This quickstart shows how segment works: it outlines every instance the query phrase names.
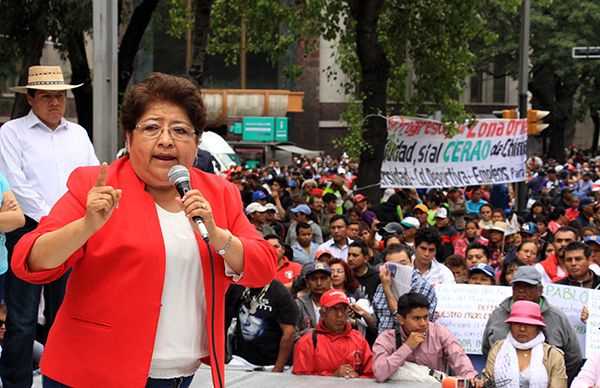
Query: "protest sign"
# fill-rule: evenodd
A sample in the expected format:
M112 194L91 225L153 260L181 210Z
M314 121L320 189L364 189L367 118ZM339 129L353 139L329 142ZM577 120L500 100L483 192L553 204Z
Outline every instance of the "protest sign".
M585 348L587 357L590 357L592 354L600 352L600 290L589 290L589 297L587 307L589 311L589 317L587 323L587 327L588 329L586 335L587 339Z
M448 285L440 284L435 287L438 302L436 312L438 316L437 323L444 325L455 335L467 353L472 354L481 354L481 340L489 316L505 298L512 296L512 287L496 286L470 285L466 284ZM594 347L593 353L600 351L600 291L593 290L577 287L552 284L545 284L543 293L551 305L560 309L567 315L577 334L583 352L586 348L586 341L588 347ZM595 328L594 337L599 340L586 340L586 326L581 321L581 311L585 304L591 312L588 324Z
M401 117L390 117L388 121L388 138L385 148L381 172L381 188L421 188L462 186L516 182L524 180L527 142L527 120L486 119L476 121L473 126L461 125L459 134L451 138L445 137L443 124L435 121L409 121Z
M564 312L568 317L576 332L585 358L586 340L586 326L581 320L581 315L583 306L588 304L589 294L592 290L580 287L552 284L545 284L543 293L550 304Z
M444 326L454 334L467 353L472 354L481 354L481 342L486 323L491 313L497 308L501 301L512 295L511 287L458 284L437 284L435 289L438 300L436 311L438 317L436 322Z

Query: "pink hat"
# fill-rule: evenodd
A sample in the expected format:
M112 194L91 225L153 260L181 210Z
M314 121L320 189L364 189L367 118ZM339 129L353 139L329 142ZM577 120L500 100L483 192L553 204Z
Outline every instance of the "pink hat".
M511 311L510 316L504 323L520 323L546 327L540 308L538 304L533 302L524 300L520 300L513 303Z

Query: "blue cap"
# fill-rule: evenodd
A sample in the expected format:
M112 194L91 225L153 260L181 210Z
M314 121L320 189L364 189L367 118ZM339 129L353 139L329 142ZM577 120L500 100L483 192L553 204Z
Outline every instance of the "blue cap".
M490 277L495 279L496 274L493 268L490 266L486 264L482 263L478 263L469 269L469 273L471 274L475 272L481 272Z
M304 204L300 204L295 207L290 209L290 211L296 214L299 213L303 213L307 215L311 215L312 213L310 207Z
M302 275L307 276L313 273L318 271L322 271L327 273L331 276L331 271L330 267L326 264L321 262L316 261L307 264L303 267L302 271Z
M263 191L257 190L259 191L255 191L252 195L252 201L255 202L253 201L263 200L267 198L267 196Z
M598 235L592 235L584 238L584 242L587 243L595 243L599 245L600 245L600 236Z
M580 207L583 208L584 206L593 205L595 204L595 201L591 198L587 196L580 198Z
M537 230L535 229L537 229L536 225L532 222L528 222L523 224L520 231L523 233L532 234L534 234Z

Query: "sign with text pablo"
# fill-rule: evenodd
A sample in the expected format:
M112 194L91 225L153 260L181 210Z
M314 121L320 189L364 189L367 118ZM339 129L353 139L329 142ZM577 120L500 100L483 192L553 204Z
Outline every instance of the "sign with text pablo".
M383 159L380 182L382 188L424 188L462 186L516 182L524 180L527 145L527 120L485 119L477 120L473 126L461 125L458 134L448 139L444 134L444 127L441 122L425 120L421 121L410 121L397 115L388 119L388 136Z

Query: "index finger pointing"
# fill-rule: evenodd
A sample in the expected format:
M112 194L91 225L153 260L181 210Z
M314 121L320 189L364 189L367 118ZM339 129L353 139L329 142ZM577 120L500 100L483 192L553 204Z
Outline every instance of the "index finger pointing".
M107 163L105 161L101 166L100 171L97 178L95 185L97 187L103 186L105 185L106 175L108 167Z

